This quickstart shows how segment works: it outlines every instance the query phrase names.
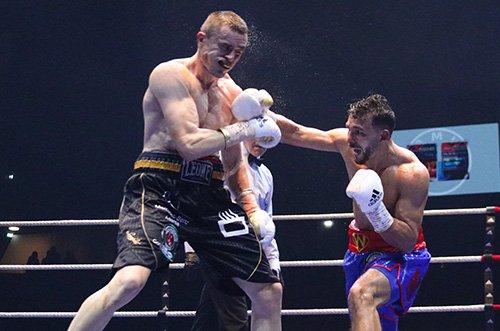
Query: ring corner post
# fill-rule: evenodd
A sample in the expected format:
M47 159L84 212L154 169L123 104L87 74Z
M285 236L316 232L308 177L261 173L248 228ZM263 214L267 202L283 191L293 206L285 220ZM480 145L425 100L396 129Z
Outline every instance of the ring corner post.
M498 207L486 207L486 224L485 245L483 258L484 272L485 313L485 331L495 331L495 324L494 301L494 293L493 272L491 266L493 260L493 248L495 224L495 214L500 211Z
M169 298L170 294L169 279L169 269L166 269L161 272L161 308L158 312L158 323L160 331L168 331L168 321L166 313L169 309Z

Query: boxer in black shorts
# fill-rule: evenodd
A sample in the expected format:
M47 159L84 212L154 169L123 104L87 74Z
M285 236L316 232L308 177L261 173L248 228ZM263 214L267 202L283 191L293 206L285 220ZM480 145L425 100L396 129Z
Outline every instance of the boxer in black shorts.
M269 148L278 145L281 135L280 130L270 112L272 97L265 90L249 89L243 90L229 77L229 72L237 64L248 44L248 27L241 17L231 11L220 11L209 14L196 36L198 50L191 57L174 59L160 64L154 68L149 77L148 87L143 98L144 137L142 153L135 165L135 172L126 184L124 200L120 214L120 227L118 239L118 256L114 264L115 273L107 284L84 301L70 325L68 330L103 330L112 317L114 312L132 300L144 287L152 271L167 265L174 257L176 246L185 239L194 247L203 263L207 265L206 272L218 285L225 284L225 288L238 288L244 291L252 301L251 329L281 331L281 312L282 286L271 272L258 241L274 237L275 227L271 217L259 207L247 175L247 164L240 146L240 142L257 140L262 147ZM229 194L221 187L223 179L236 199L237 205L230 202Z
M154 271L167 265L173 260L179 242L188 241L197 252L213 278L217 282L235 277L259 283L276 282L280 280L271 272L267 259L263 257L263 251L245 212L236 204L232 203L228 192L224 189L222 180L223 168L219 158L212 157L186 162L177 154L158 151L141 153L135 164L135 172L126 183L124 198L120 214L120 226L118 236L118 254L113 267L118 269L128 265L142 265ZM225 285L222 290L227 289Z

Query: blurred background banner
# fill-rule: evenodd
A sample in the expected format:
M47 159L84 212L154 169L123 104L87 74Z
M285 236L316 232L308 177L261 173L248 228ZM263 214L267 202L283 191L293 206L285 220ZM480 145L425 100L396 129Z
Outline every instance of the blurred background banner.
M427 167L431 178L430 191L430 196L469 194L500 192L500 179L499 140L498 123L442 127L394 131L393 138L398 145L406 147L414 152Z

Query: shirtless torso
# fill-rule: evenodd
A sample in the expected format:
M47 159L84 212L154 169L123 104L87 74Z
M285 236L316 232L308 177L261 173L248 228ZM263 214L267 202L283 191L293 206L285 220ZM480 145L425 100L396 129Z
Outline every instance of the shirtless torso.
M183 153L181 141L191 141L192 146L203 144L204 139L210 139L215 132L202 129L208 129L215 130L233 122L234 118L231 112L231 104L235 97L241 92L241 88L226 74L221 78L204 84L195 74L196 66L193 58L185 58L162 63L154 69L150 77L150 84L144 96L143 107L145 131L144 138L144 151L160 150Z

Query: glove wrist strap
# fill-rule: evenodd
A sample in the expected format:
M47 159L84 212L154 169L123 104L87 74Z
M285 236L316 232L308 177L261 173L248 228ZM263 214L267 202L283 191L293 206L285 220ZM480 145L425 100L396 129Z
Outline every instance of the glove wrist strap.
M239 204L246 195L250 194L254 194L254 191L252 189L248 188L246 189L244 189L236 198L236 202Z
M234 124L223 127L218 130L223 134L224 138L224 150L228 147L233 146L243 141L255 138L255 129L247 122L239 122Z
M385 231L390 228L393 222L393 218L383 203L379 203L381 204L373 211L366 213L366 215L372 225L373 225L375 232L379 233Z

